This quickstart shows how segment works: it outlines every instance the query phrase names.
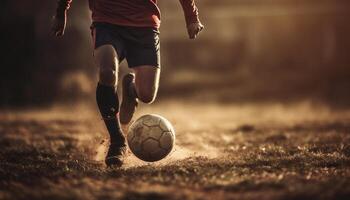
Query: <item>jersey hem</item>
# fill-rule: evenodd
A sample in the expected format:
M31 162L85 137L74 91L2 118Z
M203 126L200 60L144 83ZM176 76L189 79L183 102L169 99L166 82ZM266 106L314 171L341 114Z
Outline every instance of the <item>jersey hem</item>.
M108 23L116 25L126 26L135 27L144 27L155 28L159 29L160 27L160 22L157 24L151 23L153 24L147 23L133 23L122 21L107 19L98 18L94 18L92 19L93 23L96 22Z

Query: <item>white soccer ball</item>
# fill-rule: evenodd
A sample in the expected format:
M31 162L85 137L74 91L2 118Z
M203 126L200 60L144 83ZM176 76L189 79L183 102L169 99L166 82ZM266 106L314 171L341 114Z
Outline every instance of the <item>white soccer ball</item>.
M174 129L169 121L161 116L152 114L148 114L140 117L135 122L130 125L127 137L127 141L130 149L135 156L144 161L151 162L158 161L162 159L168 155L172 150L174 146L175 140L175 133Z

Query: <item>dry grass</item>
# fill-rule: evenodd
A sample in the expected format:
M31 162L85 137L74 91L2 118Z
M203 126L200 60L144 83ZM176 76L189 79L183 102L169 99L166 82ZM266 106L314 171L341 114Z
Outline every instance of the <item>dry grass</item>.
M177 148L166 160L150 164L144 163L129 155L123 169L106 169L102 161L103 157L101 151L106 143L104 129L94 109L89 107L59 108L25 111L3 111L0 120L0 143L1 147L0 158L0 199L156 199L322 199L348 199L350 194L350 114L345 111L334 112L323 107L313 107L308 104L302 104L285 106L273 105L230 105L220 106L215 104L196 106L187 104L167 102L145 108L138 113L159 113L172 121L177 129Z

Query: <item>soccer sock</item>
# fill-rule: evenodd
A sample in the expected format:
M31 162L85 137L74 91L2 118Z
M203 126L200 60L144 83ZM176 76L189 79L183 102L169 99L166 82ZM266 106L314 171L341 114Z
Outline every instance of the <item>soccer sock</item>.
M102 85L100 83L97 85L96 94L96 99L98 107L105 123L105 124L110 136L111 143L120 145L124 145L125 141L125 139L120 128L119 119L118 112L119 114L119 102L118 95L117 95L115 87Z

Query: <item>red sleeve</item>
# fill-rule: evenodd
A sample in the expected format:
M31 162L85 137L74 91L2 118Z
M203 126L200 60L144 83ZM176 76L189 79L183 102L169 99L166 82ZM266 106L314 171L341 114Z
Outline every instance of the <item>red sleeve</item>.
M61 13L64 12L68 10L72 1L73 0L58 0L57 5L57 13Z
M184 11L186 22L188 26L189 24L199 22L198 11L198 9L195 4L194 0L179 0L181 4Z

